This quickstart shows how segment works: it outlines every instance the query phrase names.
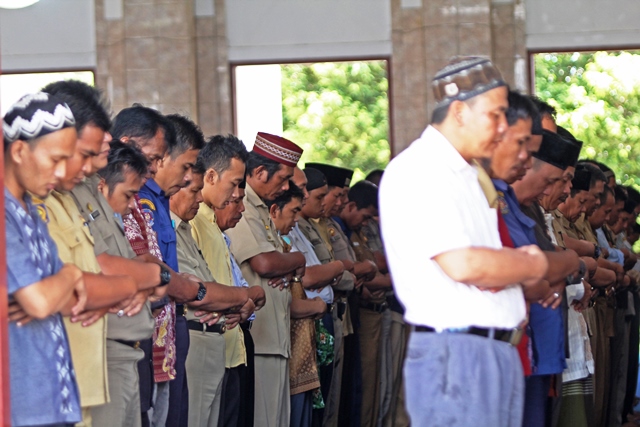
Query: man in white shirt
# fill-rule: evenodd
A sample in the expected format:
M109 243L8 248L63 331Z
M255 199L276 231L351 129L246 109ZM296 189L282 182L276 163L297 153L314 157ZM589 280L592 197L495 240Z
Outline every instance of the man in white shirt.
M474 160L490 157L506 129L507 87L499 72L488 59L475 57L457 58L436 74L433 84L436 103L432 123L414 143L390 163L381 182L381 224L390 268L397 296L406 308L405 319L414 326L416 333L411 335L405 367L407 406L412 425L481 426L520 426L522 422L523 392L522 368L515 346L518 340L518 327L526 317L522 287L536 283L546 274L548 265L544 255L536 246L525 246L517 249L501 248L496 211L490 208L478 182ZM429 197L416 196L412 182L434 183L429 188ZM422 219L419 228L406 219L412 213L418 213Z

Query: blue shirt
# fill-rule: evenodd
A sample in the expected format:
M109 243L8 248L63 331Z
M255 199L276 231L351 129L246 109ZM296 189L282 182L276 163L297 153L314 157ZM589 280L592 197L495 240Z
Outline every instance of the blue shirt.
M229 253L232 270L233 285L236 287L249 287L249 284L243 276L239 266L236 261L230 249L231 241L225 233L222 233L224 239L226 244L229 249ZM251 321L255 320L255 313L251 313L253 314L246 320Z
M624 255L621 250L611 247L602 228L595 229L596 232L598 243L601 247L607 248L609 252L609 256L606 260L617 263L624 266Z
M533 353L532 367L533 375L546 375L562 373L566 367L565 350L565 333L563 315L560 309L545 308L537 303L532 303L530 308L529 331L531 337ZM499 207L515 247L519 247L538 243L534 233L536 222L522 212L513 188L502 180L492 179L498 194Z
M157 233L158 243L164 262L175 271L179 271L177 252L177 242L174 224L170 216L169 199L164 193L153 179L149 179L141 189L139 193L140 201L143 214L150 223L153 229Z
M14 321L9 323L9 340L11 411L11 425L16 426L67 423L75 423L81 420L79 396L65 328L60 314L54 314L42 320L35 319L20 328ZM57 248L30 197L25 195L26 212L19 202L5 187L5 199L7 263L7 285L9 300L13 301L13 293L58 272L63 264L59 258Z
M350 239L351 237L352 232L346 225L339 216L333 216L332 218L341 228L347 238Z

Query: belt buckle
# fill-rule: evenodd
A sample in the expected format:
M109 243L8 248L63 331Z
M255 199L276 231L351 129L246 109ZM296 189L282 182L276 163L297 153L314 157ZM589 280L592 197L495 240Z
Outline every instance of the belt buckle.
M220 329L220 333L221 335L225 333L227 329L226 328L226 324L222 324L224 325L221 325Z
M133 346L134 349L139 349L140 347L140 341L136 341Z
M519 327L515 327L512 331L508 343L513 346L516 347L518 346L522 338L524 332L524 328Z

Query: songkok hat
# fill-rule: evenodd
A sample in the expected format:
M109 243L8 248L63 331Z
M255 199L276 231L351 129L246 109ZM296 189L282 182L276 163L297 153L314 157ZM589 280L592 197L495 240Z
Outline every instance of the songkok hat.
M553 165L563 170L570 166L575 166L580 149L576 144L554 133L544 129L542 142L537 153L534 153L533 156L538 159Z
M575 154L575 159L570 164L570 166L575 166L577 163L583 143L582 141L576 139L575 136L566 129L561 126L557 126L557 134L571 142L575 144L577 148L577 152Z
M331 165L316 163L306 163L306 168L314 168L323 173L326 178L328 186L337 187L347 187L350 185L353 174L353 171L348 169Z
M577 166L574 176L572 180L572 186L574 190L579 191L590 191L591 172L586 167L582 166Z
M470 56L453 58L448 65L436 73L432 83L437 108L443 107L449 105L452 101L457 100L464 101L498 87L507 85L500 72L492 63L488 58Z
M323 186L327 185L327 181L325 176L320 170L310 167L306 167L304 170L307 180L307 191L312 191Z
M290 141L282 137L258 131L252 152L282 164L286 166L295 167L303 152L302 148Z
M66 128L75 126L75 119L70 109L65 102L55 96L41 92L38 93L26 95L11 106L3 119L3 134L5 142L10 144L18 140L30 141L46 135Z

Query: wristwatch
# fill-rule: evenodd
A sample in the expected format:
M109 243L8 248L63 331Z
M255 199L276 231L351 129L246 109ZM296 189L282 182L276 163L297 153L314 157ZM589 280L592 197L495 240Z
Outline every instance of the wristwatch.
M573 274L569 274L565 279L567 285L577 284L581 282L581 281L584 277L586 273L586 263L582 260L580 258L579 263L579 269L577 274L575 277Z
M160 282L158 286L166 286L171 280L171 273L169 269L162 264L159 264L161 269L160 274Z
M601 251L601 249L598 245L594 244L594 258L597 259L601 256L602 249Z
M198 282L199 288L196 296L194 300L192 301L202 301L206 295L207 291L207 289L203 283L202 282Z

